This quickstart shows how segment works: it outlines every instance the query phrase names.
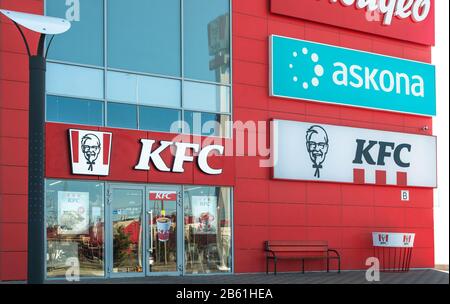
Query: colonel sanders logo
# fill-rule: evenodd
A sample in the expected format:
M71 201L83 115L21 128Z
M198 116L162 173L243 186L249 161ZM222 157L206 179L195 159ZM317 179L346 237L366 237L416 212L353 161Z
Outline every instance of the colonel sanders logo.
M93 165L95 165L95 161L96 161L101 150L101 145L100 140L96 135L92 134L85 134L81 140L81 146L84 156L87 161L88 166L89 165L88 169L89 171L93 171Z
M324 168L322 165L326 158L328 152L329 146L329 142L327 133L323 127L315 125L309 128L306 133L306 144L307 148L310 158L313 163L312 167L315 169L314 177L320 178L320 169Z
M109 173L110 153L112 142L112 134L107 132L101 132L81 130L75 130L69 129L71 149L72 171L73 174L96 175L107 176Z

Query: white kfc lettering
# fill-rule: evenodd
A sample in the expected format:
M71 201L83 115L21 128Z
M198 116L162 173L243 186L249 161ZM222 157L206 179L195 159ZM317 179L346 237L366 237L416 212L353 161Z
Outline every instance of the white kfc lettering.
M221 155L223 155L224 147L220 145L210 145L201 149L199 144L174 142L166 141L161 141L159 147L152 151L152 148L156 141L147 139L141 139L142 147L140 157L138 163L134 168L137 170L150 170L150 162L152 162L156 169L163 172L169 172L184 173L184 162L194 162L194 156L187 153L191 149L193 153L198 153L197 162L200 169L205 173L212 175L218 175L222 173L222 169L215 169L210 166L207 159L210 152L216 150ZM170 146L176 146L176 151L172 169L169 168L162 158L160 154Z

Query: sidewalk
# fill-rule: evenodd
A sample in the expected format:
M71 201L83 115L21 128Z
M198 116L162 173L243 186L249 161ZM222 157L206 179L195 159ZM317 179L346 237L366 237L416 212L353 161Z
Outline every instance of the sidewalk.
M449 273L431 269L424 270L413 270L407 273L381 273L381 282L367 282L365 276L365 271L345 271L339 274L335 273L325 273L321 272L301 274L302 273L279 273L275 276L272 274L268 275L264 274L247 274L225 275L195 276L168 276L156 277L134 278L115 279L103 280L83 280L79 283L86 284L366 284L370 283L383 284L449 284ZM54 284L67 283L63 281L52 281L48 283Z

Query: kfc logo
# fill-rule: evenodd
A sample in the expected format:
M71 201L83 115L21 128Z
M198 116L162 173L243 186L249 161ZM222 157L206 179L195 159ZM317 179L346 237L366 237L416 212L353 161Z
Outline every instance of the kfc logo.
M322 165L326 158L327 152L328 154L329 144L328 135L324 128L318 125L314 125L307 130L306 135L306 144L309 156L314 166L312 166L315 170L314 177L320 178L320 170L324 167Z
M112 140L112 133L70 129L69 132L71 151L72 174L108 176L109 174L109 169Z
M387 234L380 234L378 235L379 241L379 243L382 244L388 244L389 240L389 235Z

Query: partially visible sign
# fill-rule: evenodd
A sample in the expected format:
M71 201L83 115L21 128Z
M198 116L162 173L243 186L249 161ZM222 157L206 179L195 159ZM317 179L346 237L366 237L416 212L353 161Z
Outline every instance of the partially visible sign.
M192 208L192 212L194 219L194 224L195 234L217 234L217 196L193 196L191 199Z
M58 234L67 235L87 234L89 229L89 192L78 192L58 191Z
M270 36L271 50L271 80L270 95L280 97L331 103L353 106L429 116L436 115L436 109L435 67L429 64L380 55L280 36Z
M436 165L436 138L432 136L417 135L338 126L332 125L279 120L274 120L272 132L274 165L273 177L277 179L303 180L347 183L427 187L436 187Z
M378 232L373 232L372 235L373 242L373 246L378 247L389 247L406 248L410 248L414 246L415 233L400 233Z
M434 0L271 0L271 12L275 13L345 28L384 36L397 39L428 45L434 45L435 41L435 32L434 25L435 23Z
M102 132L83 130L69 129L72 172L73 174L105 176L109 175L110 159L112 140L112 133L108 132Z
M176 201L177 199L177 192L175 191L151 191L149 196L150 200L157 200L172 201Z

